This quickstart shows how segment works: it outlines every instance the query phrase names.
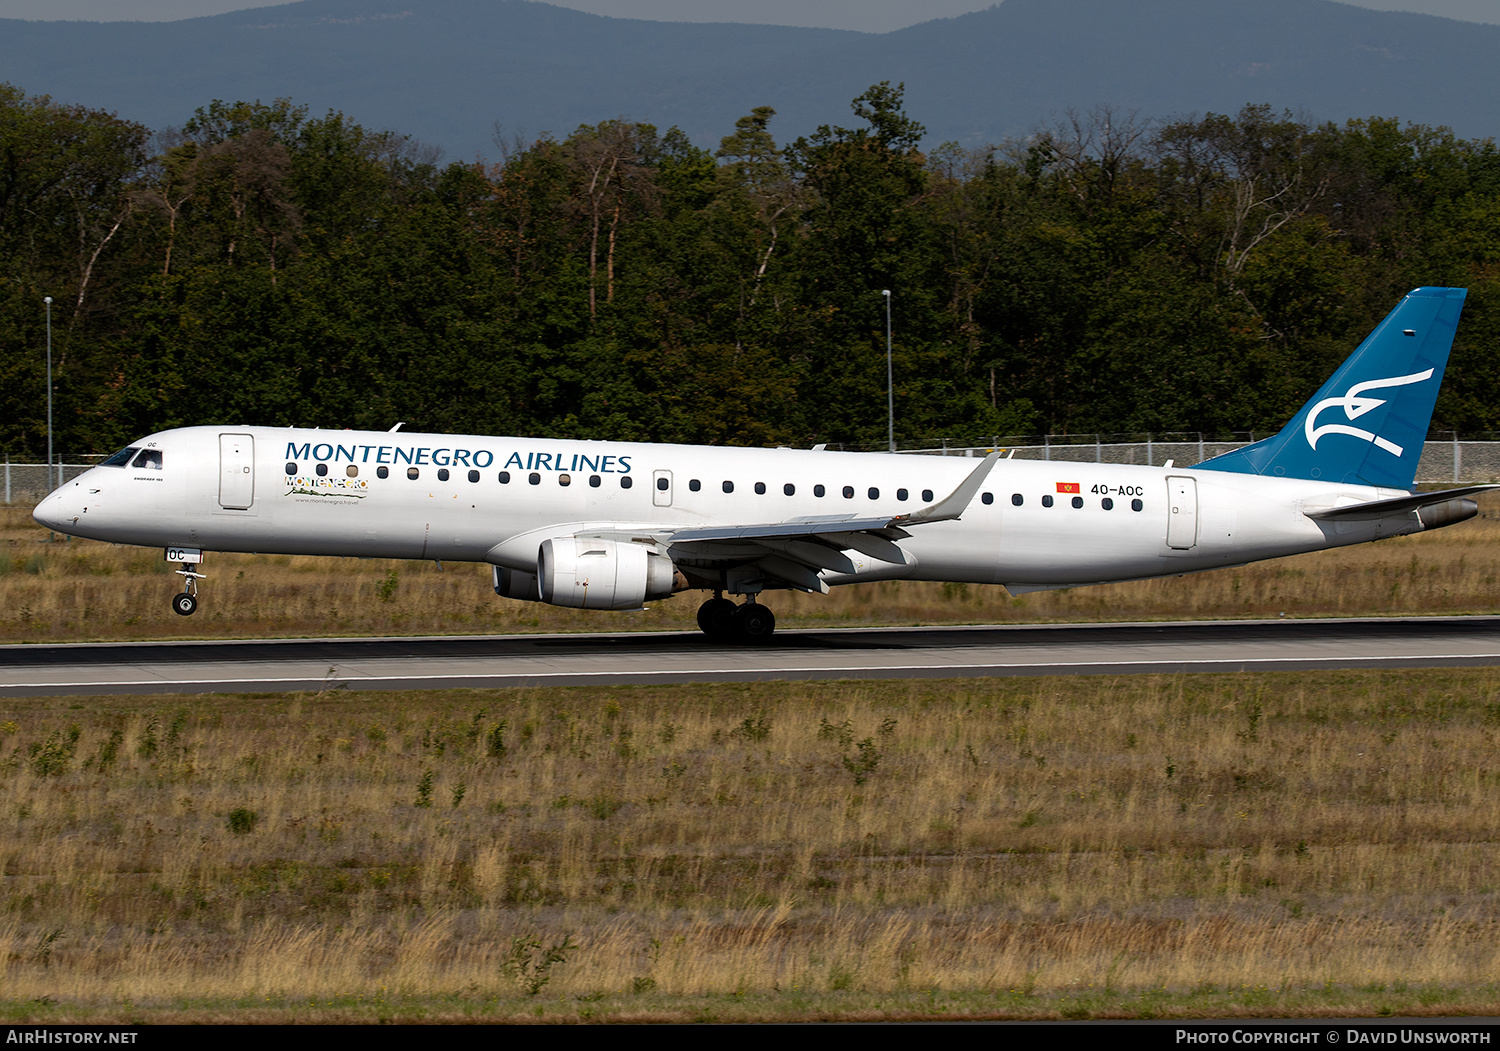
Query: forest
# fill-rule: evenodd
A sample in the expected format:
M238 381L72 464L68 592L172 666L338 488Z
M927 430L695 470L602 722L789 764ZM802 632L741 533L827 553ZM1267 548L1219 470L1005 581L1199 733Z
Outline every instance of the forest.
M886 427L886 302L890 290L897 442L990 441L999 435L1196 431L1217 435L1278 428L1407 289L1424 284L1471 288L1433 428L1475 436L1500 429L1500 366L1491 350L1500 334L1500 156L1493 143L1381 116L1329 125L1250 103L1239 112L1154 121L1100 107L989 148L922 147L924 126L904 109L902 86L880 82L853 100L851 120L778 144L772 108L754 108L709 151L682 133L620 118L533 140L496 136L497 162L446 162L412 135L362 128L335 111L319 117L291 101L208 103L180 128L157 130L0 83L0 451L17 461L46 450L46 296L50 296L57 451L66 457L105 452L153 430L202 423L366 428L743 445L882 445Z

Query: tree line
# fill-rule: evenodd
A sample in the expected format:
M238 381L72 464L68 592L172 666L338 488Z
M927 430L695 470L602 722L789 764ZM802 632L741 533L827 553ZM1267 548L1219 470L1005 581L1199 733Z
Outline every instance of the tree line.
M1434 426L1468 432L1500 430L1500 368L1492 351L1500 324L1500 157L1493 143L1383 117L1320 125L1263 106L1151 124L1101 108L997 147L919 149L925 128L904 110L901 87L881 82L853 100L853 122L778 144L772 108L754 108L710 151L673 129L619 119L532 141L499 141L497 163L446 163L407 135L370 131L333 112L319 118L289 101L209 103L181 128L157 132L112 115L0 87L0 445L13 459L45 449L45 296L51 296L58 449L103 452L153 430L200 423L372 428L726 444L878 443L886 432L886 297L891 291L898 440L1048 433L1270 430L1284 422L1406 289L1428 283L1472 289Z

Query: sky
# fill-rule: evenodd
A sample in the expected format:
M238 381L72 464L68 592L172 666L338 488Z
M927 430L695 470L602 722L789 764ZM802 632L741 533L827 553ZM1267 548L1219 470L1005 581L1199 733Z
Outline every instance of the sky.
M847 29L869 32L886 32L931 19L955 16L992 6L995 0L550 0L556 5L608 16L669 21L734 22ZM168 21L258 7L277 6L253 0L0 0L0 18L101 21ZM1384 10L1405 10L1470 21L1500 24L1500 0L1347 0L1358 6Z

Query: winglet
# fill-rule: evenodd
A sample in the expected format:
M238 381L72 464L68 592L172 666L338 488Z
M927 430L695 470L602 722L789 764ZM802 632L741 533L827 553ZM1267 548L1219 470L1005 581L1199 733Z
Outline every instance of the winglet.
M943 500L909 514L895 517L890 522L890 526L903 527L958 519L976 496L988 475L1001 458L1000 452L991 452L952 493Z

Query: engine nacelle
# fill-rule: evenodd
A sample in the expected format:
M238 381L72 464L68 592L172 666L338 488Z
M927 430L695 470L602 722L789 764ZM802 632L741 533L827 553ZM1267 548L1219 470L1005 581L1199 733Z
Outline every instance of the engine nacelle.
M529 601L541 601L537 578L535 574L512 570L497 566L492 566L494 589L497 595L508 598Z
M646 600L666 597L685 586L668 556L642 545L627 542L566 537L546 540L539 548L537 579L541 600L555 605L576 608L618 610L639 609Z

